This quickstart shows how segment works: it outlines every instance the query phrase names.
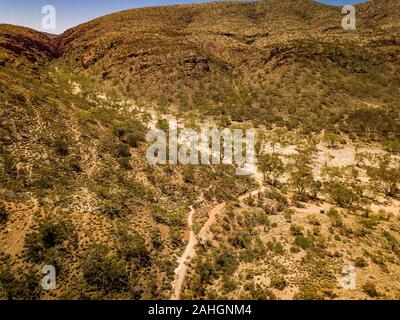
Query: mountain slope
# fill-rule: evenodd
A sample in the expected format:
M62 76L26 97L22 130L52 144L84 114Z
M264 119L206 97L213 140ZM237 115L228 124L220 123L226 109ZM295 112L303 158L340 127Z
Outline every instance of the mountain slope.
M0 49L1 47L0 63L3 67L7 65L15 67L34 67L38 68L39 65L56 57L57 52L53 42L45 35L39 32L26 28L18 27L10 25L1 25L0 30Z
M59 284L57 295L69 298L102 298L106 299L125 298L168 298L173 276L175 255L179 254L185 234L185 215L192 203L201 195L205 202L235 197L253 184L249 179L234 179L234 169L226 166L214 173L212 167L204 170L181 167L152 167L146 162L144 139L148 126L148 116L132 108L128 111L120 109L123 101L100 97L100 92L84 77L75 74L57 58L57 43L36 32L17 27L0 26L4 39L0 46L0 50L5 62L0 68L0 206L1 216L0 223L1 263L0 298L36 299L40 296L50 298L40 287L40 271L43 263L56 266ZM208 186L208 192L202 190L204 185ZM184 179L190 179L190 184L184 183ZM29 282L31 290L24 289Z
M260 2L229 2L136 9L108 15L73 28L55 38L21 27L0 25L0 245L0 298L35 299L44 298L91 299L165 299L170 297L175 268L189 235L186 217L193 207L193 232L197 233L207 220L209 210L226 203L210 229L210 241L196 246L197 257L189 267L182 296L190 298L233 298L260 299L296 297L310 299L369 298L360 286L353 293L334 287L343 264L354 262L353 249L370 264L359 263L362 282L374 275L389 289L386 298L396 298L399 269L398 185L396 168L389 165L400 151L400 83L399 2L395 0L377 0L357 6L357 31L346 31L341 28L341 9L308 0L267 0ZM154 126L165 128L167 115L177 117L188 127L257 127L258 159L264 169L265 189L257 199L239 200L240 196L258 188L252 177L235 177L233 166L152 166L147 163L145 135ZM45 263L56 266L59 286L53 295L40 289L40 269ZM390 153L387 158L378 158L380 167L370 167L377 156L359 153L361 149ZM253 282L247 281L253 267L262 265L266 272ZM329 215L315 218L321 206L332 208ZM277 272L290 278L290 284L268 275ZM329 166L334 153L345 165ZM268 173L278 176L277 181L268 180ZM266 154L270 143L273 155Z
M398 13L398 3L377 1L358 6L358 30L353 32L341 29L342 15L339 8L318 4L312 1L278 1L272 0L259 3L217 3L130 10L100 18L67 31L60 39L63 59L76 71L88 76L104 88L112 88L122 95L129 95L148 102L177 105L182 111L192 110L211 115L226 114L234 120L250 120L258 124L262 122L283 124L289 127L299 127L305 132L320 132L323 128L335 126L346 127L350 124L336 119L354 110L365 107L365 103L388 102L381 107L389 107L390 118L398 119L398 113L388 106L399 101L399 78L398 31L395 27ZM367 138L386 140L399 136L399 129L395 128L390 137L381 132ZM308 122L300 123L307 111L316 117ZM325 119L321 123L315 119Z

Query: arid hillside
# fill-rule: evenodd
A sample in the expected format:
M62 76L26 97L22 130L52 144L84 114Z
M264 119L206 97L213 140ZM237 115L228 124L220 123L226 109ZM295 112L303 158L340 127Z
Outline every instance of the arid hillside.
M341 8L318 4L310 0L280 1L270 0L250 3L216 3L187 6L178 6L130 10L100 18L68 31L59 38L63 59L74 71L85 75L103 87L140 100L155 101L162 106L174 104L183 112L189 111L211 116L225 114L234 120L251 121L256 124L268 122L300 129L305 133L317 133L328 127L338 126L369 138L387 140L399 135L398 127L392 129L390 137L375 125L376 118L384 124L399 117L398 111L391 109L399 100L399 3L395 1L376 1L358 6L356 31L343 30ZM355 113L362 113L366 120L364 125L374 133L365 133ZM376 110L368 110L371 104L381 106Z
M396 0L376 0L357 6L357 30L343 30L341 8L316 3L310 0L267 0L259 2L221 2L128 10L99 18L52 37L30 29L0 24L0 299L167 299L171 297L191 298L302 299L398 299L400 270L399 182L400 178L400 3ZM146 134L152 128L166 128L168 117L174 116L186 127L256 128L257 176L237 176L233 166L148 165ZM356 289L345 290L338 285L342 267L354 264L360 274ZM57 270L57 289L49 292L41 288L41 267L52 264Z

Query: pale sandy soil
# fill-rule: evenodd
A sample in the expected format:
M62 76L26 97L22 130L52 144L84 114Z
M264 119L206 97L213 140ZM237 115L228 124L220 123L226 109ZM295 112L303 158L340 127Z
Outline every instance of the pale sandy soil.
M187 267L187 262L193 258L195 254L195 246L197 245L198 241L192 227L193 223L193 216L196 211L192 208L188 216L189 238L186 248L182 256L178 258L178 266L175 270L175 278L172 284L173 289L173 293L170 300L179 300L180 298L183 282L184 282L188 266Z

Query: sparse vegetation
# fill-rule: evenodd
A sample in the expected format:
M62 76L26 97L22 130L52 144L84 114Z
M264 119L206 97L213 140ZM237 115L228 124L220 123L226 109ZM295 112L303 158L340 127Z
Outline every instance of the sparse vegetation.
M355 260L355 266L361 268L363 268L367 266L368 265L366 261L363 257L357 257Z
M278 156L274 155L262 155L259 161L260 161L259 166L260 171L263 173L265 181L270 184L275 186L278 182L278 178L283 174L284 170L284 165L282 161Z
M7 210L5 206L0 204L0 226L4 224L7 220L8 219L8 215L9 215Z
M390 155L386 155L378 159L379 163L377 167L368 167L367 171L369 176L371 177L371 181L372 187L381 192L385 195L390 197L394 197L398 195L400 191L399 185L400 177L400 161L396 166L391 166L390 159Z
M198 237L194 258L188 261L181 297L185 299L350 299L380 298L397 299L400 255L399 202L400 79L398 45L399 31L395 23L400 20L398 1L379 1L380 15L375 14L376 0L357 6L357 34L334 27L340 17L337 8L310 1L266 0L245 2L228 2L130 10L100 18L69 30L55 39L26 28L0 24L0 201L0 248L0 299L170 299L176 267L188 241L188 213L194 210L192 229ZM256 176L237 176L233 165L188 166L178 165L148 165L146 134L154 125L168 133L169 117L179 117L179 124L196 130L207 127L256 128ZM337 275L343 264L349 262L360 268L357 277L362 286L345 293L337 286ZM57 290L51 293L40 289L40 267L51 263L57 270ZM199 234L214 208L219 209L206 235ZM379 291L370 279L379 279Z
M371 282L366 282L362 287L364 291L368 296L372 298L380 296L376 288L376 286L375 284Z
M128 274L124 262L117 255L110 253L107 247L98 245L94 245L89 254L85 259L82 266L84 278L88 284L94 286L94 287L107 293L114 292L122 292L128 289Z
M282 276L275 276L271 278L271 287L275 288L279 290L283 290L287 285L287 283L284 277Z

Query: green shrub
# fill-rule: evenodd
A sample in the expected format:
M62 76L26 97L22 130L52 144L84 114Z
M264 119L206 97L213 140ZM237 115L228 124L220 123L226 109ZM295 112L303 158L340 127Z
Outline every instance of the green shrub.
M222 279L222 284L223 282L222 289L223 289L225 293L230 293L237 289L237 285L236 281L231 278L232 277L227 276L223 276Z
M101 205L99 211L103 214L107 216L111 219L113 219L117 217L122 217L127 215L131 213L131 211L123 199L119 199L118 197L112 197L112 199L108 200L104 200Z
M276 188L272 188L272 189L267 191L265 194L266 197L272 199L273 199L280 205L278 206L285 207L288 203L288 201L284 194L283 194Z
M194 166L185 166L184 169L183 174L183 178L185 183L194 183L195 181L195 173L193 167Z
M64 157L68 155L69 154L69 150L67 142L63 138L59 138L55 140L54 144L54 148L57 154L60 156Z
M372 219L368 218L361 218L360 221L361 225L368 229L373 229L380 223Z
M300 286L299 291L295 294L294 299L297 300L320 300L331 299L335 297L335 295L333 291L334 287L334 283L330 281L323 281L322 283L316 282L311 282L305 283Z
M295 237L294 244L304 250L310 250L314 249L314 241L315 241L314 237L306 237L302 235L299 235Z
M300 235L303 235L303 230L304 230L303 226L294 224L292 224L290 228L290 231L292 235L296 236Z
M340 140L340 137L337 135L336 134L327 132L328 133L325 133L322 140L329 148L333 148L337 147L338 144Z
M137 148L140 144L141 143L145 141L145 137L146 137L145 133L141 131L136 131L131 133L130 133L124 138L124 142L128 144L129 146L133 148Z
M395 236L390 233L386 231L384 231L383 235L387 240L390 247L394 253L400 256L400 242Z
M84 279L90 285L94 286L96 289L104 291L108 293L113 292L119 293L127 290L129 277L125 265L127 264L115 254L111 254L106 246L93 245L90 252L83 262L82 267Z
M369 296L372 298L380 296L376 288L376 286L375 284L371 282L366 282L362 287L363 291Z
M129 157L123 157L118 159L118 162L121 168L128 171L133 169L130 162L131 158Z
M133 260L141 267L147 267L150 263L150 256L146 246L145 240L142 235L136 232L130 235L124 231L120 236L120 247L119 251L123 257L127 260Z
M9 215L7 210L5 206L4 205L0 205L0 225L4 224L7 220Z
M238 266L238 262L236 257L233 253L225 252L216 257L216 269L224 274L226 274L230 275L234 273Z
M74 155L70 155L69 157L65 159L65 162L68 169L76 173L80 173L82 172L82 168L80 162L82 157Z
M314 179L312 169L306 166L298 166L290 172L289 183L290 187L294 189L300 199L298 200L304 200L308 198L313 198L313 199L317 198L318 192L321 187L321 182Z
M385 154L379 161L379 167L368 167L367 172L370 177L373 188L389 197L396 197L400 192L399 184L400 178L400 164L397 164L397 166L390 166L390 156Z
M363 268L367 266L368 265L366 260L362 257L356 257L355 261L355 265L356 267Z
M124 158L131 157L131 153L127 144L123 143L118 143L115 147L115 156L118 158Z
M267 244L268 249L276 253L277 254L284 254L284 250L285 252L283 245L275 240L273 241L269 241Z
M244 288L245 291L250 293L250 298L253 300L276 300L277 298L274 293L270 290L268 289L262 288L260 284L256 284L252 282L245 285Z
M314 214L310 214L312 215L307 216L307 221L312 225L316 226L320 226L321 224L316 215Z
M70 223L63 221L64 222L44 221L39 224L31 233L27 234L25 241L25 247L28 258L37 263L46 260L48 254L52 255L55 248L60 250L58 251L67 251L67 245L66 241L69 240L73 245L76 244L76 235L73 227Z
M374 140L389 140L389 138L398 137L400 133L400 123L395 119L398 119L398 110L394 108L388 110L379 108L375 109L367 108L361 108L350 113L347 123L347 131L352 132L358 136Z
M263 174L264 179L267 183L272 185L276 185L278 181L278 179L282 174L284 171L285 166L281 159L278 156L274 155L265 154L260 157L259 162L259 167L261 171Z
M175 226L171 226L173 227L170 227L170 233L171 243L174 248L178 247L182 245L182 236L181 229Z
M113 121L113 132L115 136L123 142L134 148L139 147L140 143L145 141L146 132L146 128L140 122L135 119L129 119L122 121L117 120Z
M31 269L22 271L20 268L17 272L22 275L18 276L14 274L13 275L9 269L5 275L5 270L0 270L0 297L2 297L2 290L4 293L6 299L11 300L36 300L40 299L42 291L41 278L35 270Z
M161 233L158 228L156 228L152 230L151 235L151 243L154 249L162 249L163 247L163 240L161 234Z
M271 287L275 288L279 290L284 290L287 285L287 283L284 277L285 276L280 275L278 276L273 276L271 279Z
M353 207L358 205L362 199L363 195L362 189L355 185L350 186L342 183L343 182L329 182L325 187L326 191L330 196L333 201L339 206L344 208Z
M238 234L234 236L233 236L230 241L233 246L237 248L243 249L248 248L251 246L251 237L246 234Z
M331 221L333 227L342 227L343 225L342 219L339 213L335 208L331 208L328 212L327 214Z

